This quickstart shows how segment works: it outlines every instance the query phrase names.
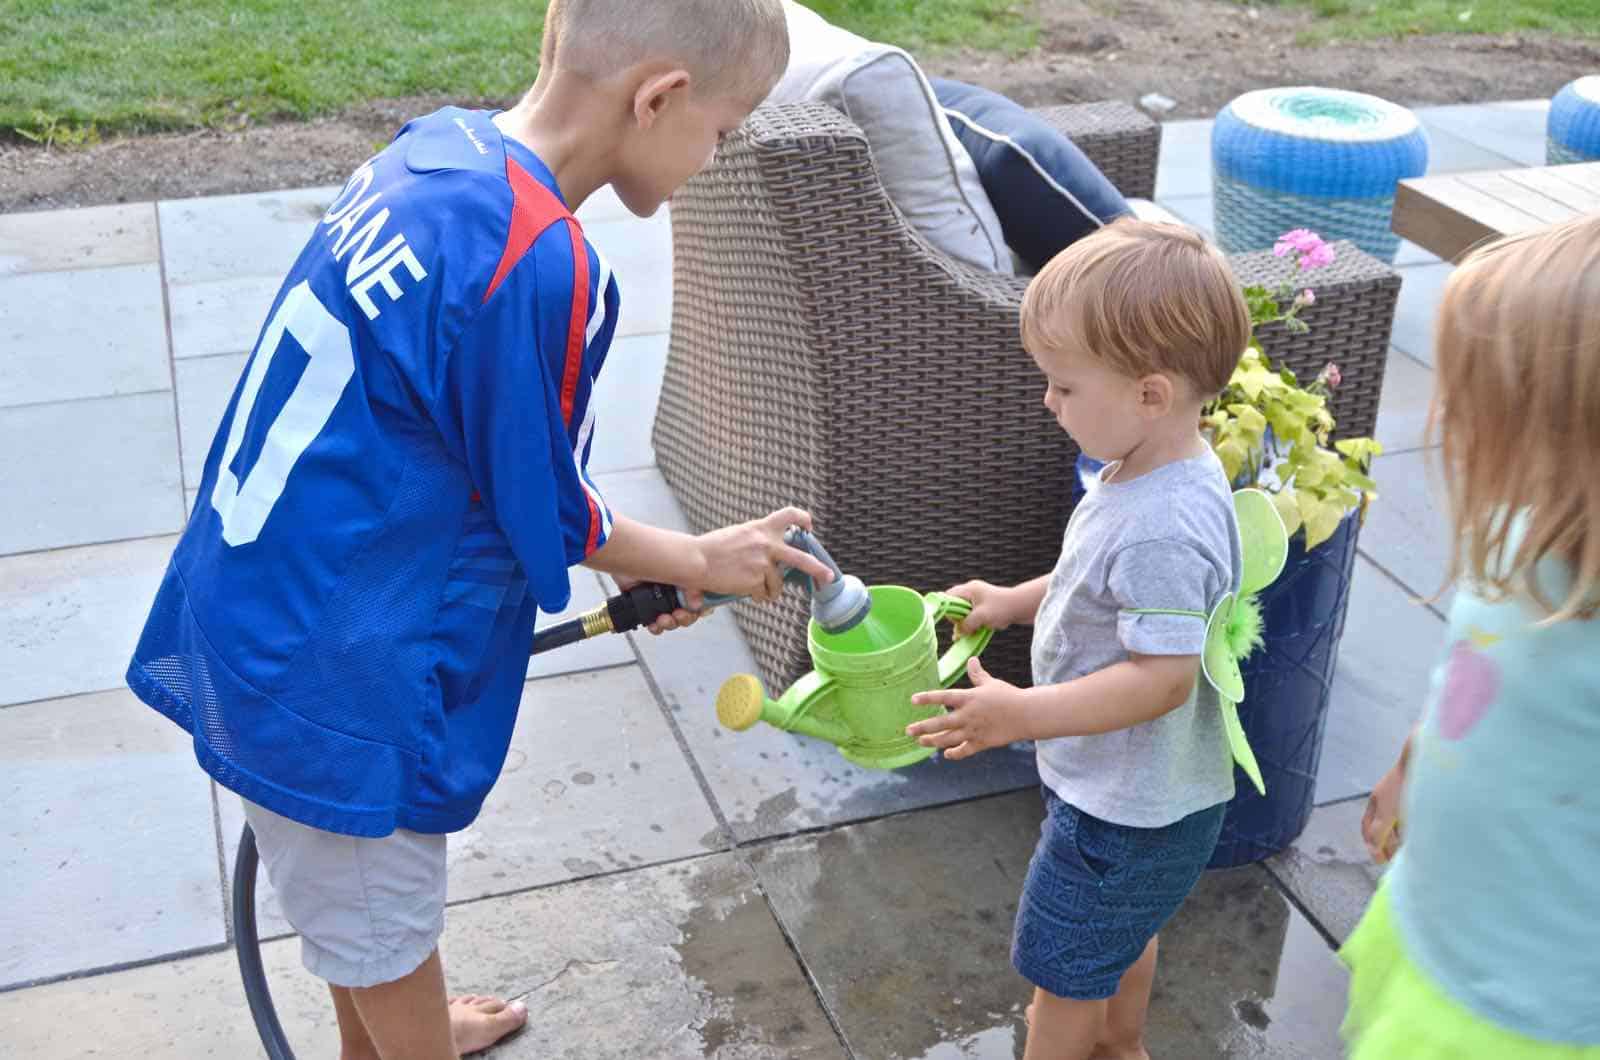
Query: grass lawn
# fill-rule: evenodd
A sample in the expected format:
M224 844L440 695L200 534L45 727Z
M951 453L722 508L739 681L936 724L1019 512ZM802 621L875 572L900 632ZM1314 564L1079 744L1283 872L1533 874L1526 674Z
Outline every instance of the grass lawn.
M509 98L532 83L545 0L27 0L8 0L0 51L0 135L52 136L67 143L100 132L224 125L238 118L315 117L370 99L419 94ZM830 19L871 37L916 49L958 43L987 48L1018 49L1032 45L1034 31L1025 0L814 0L812 6Z
M1600 35L1600 0L1278 0L1284 4L1310 8L1325 21L1305 36L1313 40L1458 32L1496 34L1533 30L1582 35Z

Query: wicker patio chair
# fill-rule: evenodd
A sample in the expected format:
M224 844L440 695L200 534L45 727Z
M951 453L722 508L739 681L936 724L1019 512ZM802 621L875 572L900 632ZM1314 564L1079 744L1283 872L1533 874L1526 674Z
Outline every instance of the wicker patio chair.
M674 293L671 345L653 438L659 467L695 529L706 530L797 503L813 512L819 537L845 569L866 581L935 589L969 577L1011 584L1051 570L1069 511L1075 449L1042 406L1043 384L1018 338L1018 311L1026 280L975 270L935 250L905 223L882 190L860 128L826 105L761 108L672 202ZM1336 359L1346 379L1334 402L1342 433L1371 433L1399 281L1392 269L1341 245L1338 264L1318 273L1308 336L1267 335L1268 351L1308 374ZM1131 197L1153 192L1159 130L1124 104L1090 104L1044 110ZM804 603L793 592L778 607L739 605L735 615L774 695L808 668ZM984 657L992 672L1022 683L1028 679L1028 630L999 635ZM1289 268L1269 253L1242 256L1233 263L1244 282L1276 282Z

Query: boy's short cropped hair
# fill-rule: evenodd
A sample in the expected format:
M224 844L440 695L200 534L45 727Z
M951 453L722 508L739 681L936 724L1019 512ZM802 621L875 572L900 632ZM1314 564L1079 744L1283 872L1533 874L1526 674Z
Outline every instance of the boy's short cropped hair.
M681 64L695 77L698 91L749 96L752 106L762 100L789 64L789 40L782 0L552 0L546 14L541 63L571 72L604 77L638 63L658 58Z
M1021 310L1022 341L1029 350L1075 349L1097 358L1132 379L1158 372L1182 377L1207 399L1225 388L1251 336L1250 316L1239 285L1224 256L1198 233L1184 226L1124 219L1118 221L1068 246L1045 266L1028 287Z

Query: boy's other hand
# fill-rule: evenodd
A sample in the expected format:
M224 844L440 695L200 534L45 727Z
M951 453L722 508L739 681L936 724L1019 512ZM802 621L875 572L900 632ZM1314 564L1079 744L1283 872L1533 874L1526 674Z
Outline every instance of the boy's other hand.
M791 525L811 529L811 518L808 512L792 507L776 511L764 518L706 533L699 538L706 571L705 590L751 597L765 601L775 600L781 593L783 584L782 566L798 569L813 577L819 585L832 581L832 571L809 553L786 544L783 536Z
M968 616L956 625L957 635L965 636L985 628L999 632L1016 623L1011 590L980 580L973 580L951 588L947 594L969 601L973 606Z
M961 759L992 748L1006 746L1019 740L1030 739L1026 706L1021 690L1016 686L990 676L975 656L968 662L968 674L973 687L969 689L934 690L913 695L912 702L919 706L944 705L950 712L909 725L905 731L923 746L942 750L947 759Z

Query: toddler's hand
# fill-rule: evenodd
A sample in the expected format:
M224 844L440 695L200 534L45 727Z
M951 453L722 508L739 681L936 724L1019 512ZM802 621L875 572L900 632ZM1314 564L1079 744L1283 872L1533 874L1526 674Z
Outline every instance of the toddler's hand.
M779 564L800 570L812 576L819 585L832 581L832 571L809 553L784 543L784 534L792 524L811 529L811 516L799 508L785 508L760 519L703 534L698 540L706 562L707 578L703 590L752 597L766 601L774 600L782 593L783 579Z
M912 702L919 706L944 705L950 712L909 725L905 731L923 746L942 749L946 758L961 759L991 748L1005 746L1020 740L1031 738L1027 724L1027 714L1020 688L990 676L976 657L968 662L968 675L973 685L971 689L934 690L913 695Z
M985 628L998 632L1008 628L1016 622L1011 596L1012 590L980 580L972 580L948 590L948 594L971 602L973 606L968 616L956 625L957 635L965 636Z

